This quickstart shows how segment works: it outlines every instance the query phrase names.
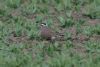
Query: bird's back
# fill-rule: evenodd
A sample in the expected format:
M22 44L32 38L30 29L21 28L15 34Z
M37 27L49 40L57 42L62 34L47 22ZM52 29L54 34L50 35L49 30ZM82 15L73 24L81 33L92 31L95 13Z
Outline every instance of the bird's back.
M51 39L54 35L54 33L50 28L46 27L42 27L41 30L41 36L46 39Z

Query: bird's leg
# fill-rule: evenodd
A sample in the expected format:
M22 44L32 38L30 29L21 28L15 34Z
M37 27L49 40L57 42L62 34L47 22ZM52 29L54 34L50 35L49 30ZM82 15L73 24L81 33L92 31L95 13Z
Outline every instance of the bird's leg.
M56 38L55 36L52 36L50 41L53 45L54 48L55 46L54 45Z

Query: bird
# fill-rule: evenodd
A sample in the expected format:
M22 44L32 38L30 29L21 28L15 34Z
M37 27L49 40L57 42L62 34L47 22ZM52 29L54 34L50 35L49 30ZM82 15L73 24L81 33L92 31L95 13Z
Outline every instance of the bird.
M41 23L40 28L40 34L41 38L55 42L53 41L57 40L61 40L59 41L64 40L65 40L64 37L64 35L58 32L56 32L52 29L48 27L46 23Z
M41 23L40 28L40 36L44 39L54 41L56 39L56 35L54 31L50 28L48 27L46 23Z

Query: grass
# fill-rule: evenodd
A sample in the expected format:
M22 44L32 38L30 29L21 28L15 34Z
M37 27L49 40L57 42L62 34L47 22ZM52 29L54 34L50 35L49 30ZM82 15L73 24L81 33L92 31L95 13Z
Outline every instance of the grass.
M99 43L100 37L100 4L100 0L53 0L0 0L0 67L99 67L100 65L100 41ZM42 22L43 22L47 23L48 27L49 27L55 31L58 32L63 32L64 36L66 39L65 41L56 41L53 43L52 43L49 41L40 38L40 31L39 27ZM88 40L85 38L88 37ZM91 21L91 23L88 22ZM81 35L81 36L78 35L82 34ZM84 37L85 34L86 37Z

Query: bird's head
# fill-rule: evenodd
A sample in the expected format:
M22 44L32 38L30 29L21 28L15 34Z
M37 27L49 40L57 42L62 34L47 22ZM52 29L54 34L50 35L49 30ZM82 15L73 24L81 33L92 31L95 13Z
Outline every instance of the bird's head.
M41 26L47 26L47 24L45 23L41 23Z
M40 25L40 29L47 28L48 28L47 24L45 23L41 23Z

